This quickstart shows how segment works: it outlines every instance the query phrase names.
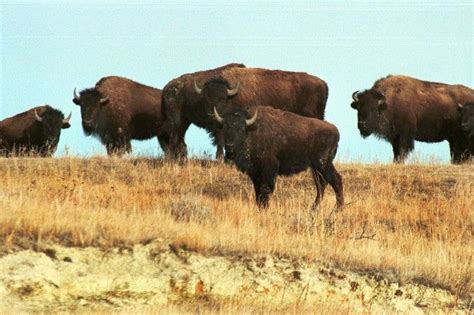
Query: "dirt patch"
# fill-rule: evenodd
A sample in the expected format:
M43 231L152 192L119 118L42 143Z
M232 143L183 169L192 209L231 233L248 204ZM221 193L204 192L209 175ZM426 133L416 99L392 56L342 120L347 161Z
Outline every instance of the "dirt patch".
M412 313L457 311L468 313L468 302L460 300L447 291L416 284L399 285L381 276L363 275L331 268L317 262L308 262L271 256L207 256L170 246L167 242L158 240L145 245L137 245L130 249L73 248L50 244L37 251L25 250L10 253L0 258L0 310L45 311L101 309L105 308L120 309L138 305L164 305L189 301L234 299L242 303L266 305L274 309L295 305L313 305L325 302L359 312L377 313L396 312Z

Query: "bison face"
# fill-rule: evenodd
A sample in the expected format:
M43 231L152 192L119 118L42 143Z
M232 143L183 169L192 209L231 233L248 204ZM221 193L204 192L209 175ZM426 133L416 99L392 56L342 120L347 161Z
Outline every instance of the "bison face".
M257 118L257 110L253 117L249 119L247 118L248 114L241 110L230 112L221 117L214 106L214 114L215 118L222 126L222 130L224 139L225 151L225 157L236 162L240 169L245 171L248 167L246 142L247 135Z
M459 105L460 110L461 114L461 127L462 129L465 133L470 141L474 141L474 103L468 103L463 105Z
M212 111L214 107L220 109L225 108L228 101L238 93L240 85L238 81L235 88L231 89L229 84L227 80L226 80L221 77L217 77L219 78L214 78L207 81L202 89L198 87L197 83L194 80L194 85L195 91L203 97L207 113L211 115Z
M360 93L358 92L353 93L353 100L351 107L357 110L358 114L358 128L362 137L366 138L374 132L377 132L380 128L380 119L383 112L387 109L387 105L385 101L385 97L382 93L375 90L369 90Z
M52 149L55 149L59 141L60 137L61 129L66 129L70 127L69 121L71 117L71 114L65 119L63 114L56 110L48 110L40 115L35 109L35 117L40 127L41 138L46 142L46 145Z
M108 98L103 96L100 92L94 89L88 89L81 92L79 97L76 95L74 90L74 97L73 102L81 108L82 125L84 133L88 136L92 134L96 129L98 122L98 118L103 106L105 106L109 102Z

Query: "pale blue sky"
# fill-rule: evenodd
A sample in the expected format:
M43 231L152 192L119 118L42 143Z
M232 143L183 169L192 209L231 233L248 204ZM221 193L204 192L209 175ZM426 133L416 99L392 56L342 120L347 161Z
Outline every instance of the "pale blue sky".
M427 80L462 84L473 87L473 5L471 1L259 1L103 1L19 1L1 0L1 44L0 83L1 87L0 120L40 104L48 103L67 114L72 111L72 128L63 131L57 156L63 155L66 145L70 154L78 155L105 154L103 146L95 138L83 136L79 108L71 102L73 89L91 87L103 76L118 75L161 88L170 80L182 74L215 67L229 62L241 62L248 66L308 72L325 80L329 86L329 98L326 110L326 119L338 126L341 136L338 159L344 161L356 160L389 162L392 158L391 146L386 142L371 137L365 140L360 137L356 125L356 112L350 108L352 92L370 87L376 79L389 74L404 74ZM417 142L414 156L418 159L447 162L449 158L448 143L424 144ZM191 127L185 139L192 153L215 152L206 133L195 127ZM154 139L142 142L133 141L134 154L156 155L162 152Z

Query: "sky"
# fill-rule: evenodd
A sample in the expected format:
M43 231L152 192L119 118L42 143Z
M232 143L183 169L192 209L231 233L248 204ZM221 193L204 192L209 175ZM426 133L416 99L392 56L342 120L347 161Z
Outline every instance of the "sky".
M402 74L425 80L465 85L473 88L473 27L473 5L471 1L200 1L112 1L108 0L46 1L0 0L0 56L0 120L39 105L48 104L63 111L66 115L72 112L71 128L63 130L56 156L73 155L84 156L105 155L106 151L97 139L83 135L79 107L71 103L73 90L93 87L100 78L111 75L123 76L145 84L160 88L181 74L214 68L232 62L244 63L248 67L301 71L320 77L329 84L329 97L326 109L326 119L338 127L341 135L337 160L347 162L355 161L389 163L393 158L390 144L373 136L363 140L357 129L357 113L350 107L352 91L370 88L376 80L389 74ZM408 161L449 162L448 142L435 144L416 142L414 153ZM216 154L205 130L192 126L185 136L191 155ZM133 155L154 156L162 154L156 138L145 141L132 141Z

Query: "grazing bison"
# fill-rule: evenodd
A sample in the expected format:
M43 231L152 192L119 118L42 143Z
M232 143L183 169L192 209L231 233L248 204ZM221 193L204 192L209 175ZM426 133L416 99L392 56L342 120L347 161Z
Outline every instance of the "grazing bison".
M56 150L60 138L61 130L71 127L69 123L71 114L65 119L62 112L47 105L35 107L24 112L0 121L0 155L6 156L15 155L32 155L44 157L51 156Z
M101 78L93 88L89 88L82 91L77 95L75 89L73 102L81 107L82 125L84 134L96 136L106 147L108 155L115 154L121 155L127 152L131 152L131 139L145 140L157 136L160 144L164 151L167 151L168 139L167 135L161 132L162 117L161 110L161 90L141 84L126 78L115 76Z
M386 140L392 144L395 162L404 162L408 153L414 149L414 140L425 142L440 142L448 139L450 147L452 163L459 163L465 161L468 157L467 143L460 127L460 114L456 104L474 100L474 90L461 85L451 85L424 81L405 76L390 76L380 79L369 89L362 92L357 91L352 94L353 100L351 107L358 111L358 128L364 139L373 133L377 136Z
M342 179L332 163L336 154L339 138L339 131L334 125L318 119L305 117L292 113L266 106L256 106L254 116L249 119L247 113L240 108L222 115L214 108L214 113L216 121L221 124L223 129L226 158L234 161L239 170L247 174L252 180L255 191L257 204L261 207L268 207L269 196L274 190L277 175L292 175L311 168L317 192L313 206L315 210L322 198L328 182L332 186L336 194L337 208L342 207L344 203Z
M247 68L241 64L229 64L212 70L204 71L183 75L169 82L163 89L163 111L166 118L166 124L170 139L170 152L173 157L186 157L186 146L184 142L185 133L191 123L208 131L217 147L216 157L220 159L223 155L223 140L221 128L213 118L213 106L224 114L227 107L231 106L237 108L247 109L258 104L269 104L273 107L296 113L305 116L323 119L328 95L328 87L323 80L305 73L292 72L254 68Z
M469 144L471 157L474 153L474 102L470 102L463 105L459 103L459 108L461 112L461 127L467 138Z

